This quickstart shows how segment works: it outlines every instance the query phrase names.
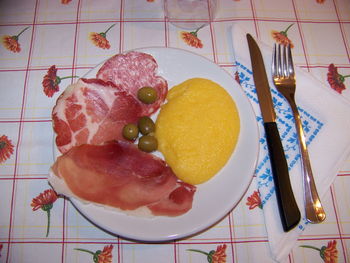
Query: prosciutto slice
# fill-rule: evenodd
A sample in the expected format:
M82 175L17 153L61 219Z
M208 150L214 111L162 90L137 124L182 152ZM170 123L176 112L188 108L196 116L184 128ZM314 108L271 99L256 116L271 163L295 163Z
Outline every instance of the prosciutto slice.
M77 83L70 85L62 94L58 99L52 113L53 125L54 130L57 135L56 140L56 145L61 153L67 152L71 147L87 143L92 144L101 144L107 141L114 140L123 140L122 133L123 126L129 123L135 123L142 114L142 108L139 102L120 87L111 82L107 82L97 79L79 79Z
M179 181L178 181L176 186L172 192L168 195L163 198L158 202L148 205L148 207L154 215L178 216L185 213L192 208L192 203L194 194L196 190L196 187L192 185Z
M196 190L195 186L192 186L178 181L171 169L163 160L151 154L140 151L137 146L131 143L122 141L114 141L101 145L82 145L73 147L66 153L58 157L51 169L52 173L49 178L50 183L57 192L72 197L77 197L83 201L95 203L106 206L118 208L124 210L132 210L145 207L154 215L177 216L185 213L192 208L193 197Z
M158 94L158 98L153 104L143 104L142 108L143 110L142 115L148 116L157 111L165 99L168 91L168 85L166 80L157 74L158 66L157 61L150 55L145 53L134 51L132 51L125 54L118 54L107 60L97 73L97 78L107 81L111 81L117 85L137 99L137 93L139 89L146 86L154 88Z

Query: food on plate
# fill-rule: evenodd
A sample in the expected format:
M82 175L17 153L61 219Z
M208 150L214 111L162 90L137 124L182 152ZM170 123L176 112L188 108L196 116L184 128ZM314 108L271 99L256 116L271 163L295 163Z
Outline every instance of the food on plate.
M143 135L147 135L147 134L155 132L155 124L151 118L147 116L142 116L138 121L138 126L139 130Z
M151 55L144 53L135 51L131 51L124 54L117 54L106 61L99 70L96 76L100 79L113 82L117 85L120 85L124 90L132 95L136 100L139 89L146 87L150 87L156 91L157 97L153 103L147 104L143 103L142 110L142 115L149 116L157 111L166 98L168 87L167 81L162 77L157 74L158 66L156 60Z
M123 137L128 140L133 141L135 141L138 137L140 131L142 135L139 139L137 143L140 150L147 152L152 152L156 150L157 150L158 144L157 140L154 136L155 126L155 124L151 118L147 116L142 116L138 121L137 125L132 123L125 125L122 132L123 132Z
M128 140L134 140L138 137L139 131L138 126L134 124L131 123L124 126L122 132L124 138Z
M151 87L143 87L139 89L137 93L137 98L141 101L146 104L150 104L154 103L157 99L158 98L157 91Z
M196 191L196 187L190 184L185 183L181 181L177 181L175 189L168 195L164 198L159 201L154 203L147 206L151 211L153 215L160 216L179 216L189 211L192 207L194 195Z
M149 116L159 109L160 105L164 102L168 89L167 83L165 79L157 75L157 64L155 60L151 55L140 52L133 51L128 53L116 55L105 62L97 73L97 79L81 79L76 83L69 86L58 99L52 113L54 130L57 135L56 140L56 145L61 153L68 151L71 147L85 143L92 144L101 144L107 141L112 140L126 139L131 140L136 139L130 133L124 136L123 131L124 126L130 123L136 123L141 116ZM140 101L136 95L140 89L145 101Z
M90 145L86 144L72 147L69 151L59 157L51 168L51 172L49 177L49 181L57 193L65 195L69 197L75 197L85 202L90 202L104 206L118 208L124 210L133 210L143 208L147 208L153 215L176 216L183 214L190 210L192 206L193 197L197 187L179 181L169 166L161 159L151 154L140 151L135 144L125 141L113 141L100 145Z
M233 148L233 139L229 131L238 133L224 116L231 112L233 107L222 92L217 84L205 79L193 79L173 88L168 97L168 103L163 106L156 124L150 117L162 106L168 93L167 81L162 77L157 75L157 63L152 56L141 52L132 51L124 54L119 54L107 60L102 66L94 79L83 78L68 87L58 99L52 113L53 127L56 134L56 144L62 155L57 158L51 169L49 181L57 193L76 198L86 203L91 203L137 215L146 213L155 216L178 216L188 212L192 207L193 199L197 188L193 185L208 180L210 176L201 172L209 167L209 173L216 173L214 167L222 166L222 160L208 158L214 165L203 168L205 151L194 151L198 156L191 159L187 156L179 161L174 158L184 150L183 146L172 148L175 138L182 139L182 144L197 147L200 141L192 141L191 132L198 132L198 118L206 130L210 130L208 118L215 124L211 126L224 127L228 130L221 133L226 139L213 140L208 132L200 131L200 138L208 137L200 148L210 148L213 142ZM158 138L161 138L161 149L166 161L152 154L159 147ZM197 108L177 101L186 98L195 99ZM203 103L207 105L214 114L208 114L204 109ZM179 123L174 115L186 113ZM218 155L223 159L229 154L224 151ZM226 109L214 109L221 103ZM197 124L193 126L189 125L188 119ZM188 174L199 168L193 175ZM214 119L215 114L222 116ZM211 131L216 134L219 129ZM192 131L185 133L188 128Z
M146 152L152 152L156 150L157 150L158 146L158 141L155 136L151 135L144 135L139 139L138 144L138 148L143 151Z
M156 129L155 133L158 140L158 149L164 156L165 160L179 178L183 181L190 184L199 184L205 182L211 178L226 164L233 152L239 135L240 127L239 115L235 103L225 89L216 83L210 80L202 78L192 78L170 89L167 98L168 102L162 106L156 121Z
M67 152L71 147L85 143L94 144L101 144L107 141L123 139L122 130L125 125L129 123L136 123L139 118L144 115L142 106L135 98L125 91L119 86L111 82L107 82L97 79L79 79L76 83L69 86L61 95L58 99L52 113L53 127L56 134L56 145L61 153Z

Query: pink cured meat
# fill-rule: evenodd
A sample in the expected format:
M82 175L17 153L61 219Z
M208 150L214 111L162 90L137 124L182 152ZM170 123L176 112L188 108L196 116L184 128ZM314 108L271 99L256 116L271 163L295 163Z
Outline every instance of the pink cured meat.
M154 215L158 215L177 216L184 214L192 208L193 197L196 191L196 187L192 185L179 181L178 181L175 188L171 193L160 200L152 204L148 205L148 207Z
M125 54L117 54L106 61L97 73L97 78L107 81L111 81L118 85L137 99L137 93L140 88L147 86L154 88L158 94L158 98L153 104L145 104L141 102L143 110L143 115L149 116L153 113L157 111L165 99L168 91L168 85L166 80L157 74L158 66L157 61L150 55L145 53L134 51L132 51Z
M135 144L121 141L112 141L102 145L82 145L74 147L66 153L58 158L52 168L52 170L56 176L62 179L73 194L83 200L86 201L119 208L125 210L133 210L144 206L148 207L154 215L177 216L189 211L192 207L193 198L196 187L178 181L171 169L163 160L151 154L140 151Z
M126 123L135 123L142 114L142 109L140 104L134 98L112 82L107 82L97 79L80 79L78 82L68 87L58 99L52 113L53 125L54 130L57 135L56 140L56 145L61 153L67 152L71 147L87 143L97 145L112 140L123 140L122 133L122 129Z

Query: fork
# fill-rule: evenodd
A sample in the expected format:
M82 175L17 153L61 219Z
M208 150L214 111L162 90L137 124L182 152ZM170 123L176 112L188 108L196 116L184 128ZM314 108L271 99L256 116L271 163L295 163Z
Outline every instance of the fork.
M301 158L301 163L303 175L304 196L306 219L311 223L320 223L324 220L326 216L316 189L311 166L304 133L299 113L295 101L296 80L290 45L286 46L282 44L282 53L280 43L277 47L275 43L273 54L272 63L272 73L273 81L277 89L286 99L290 105L295 120L295 124L299 141L299 145L302 159Z

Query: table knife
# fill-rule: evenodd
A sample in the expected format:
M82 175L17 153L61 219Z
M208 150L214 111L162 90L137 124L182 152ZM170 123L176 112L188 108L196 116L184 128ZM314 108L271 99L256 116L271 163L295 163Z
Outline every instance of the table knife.
M247 33L247 38L250 54L254 82L263 119L270 159L278 206L282 224L284 231L286 232L294 228L300 222L300 212L294 196L290 181L287 162L276 122L276 116L273 105L271 93L262 56L259 47L251 35Z

